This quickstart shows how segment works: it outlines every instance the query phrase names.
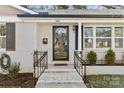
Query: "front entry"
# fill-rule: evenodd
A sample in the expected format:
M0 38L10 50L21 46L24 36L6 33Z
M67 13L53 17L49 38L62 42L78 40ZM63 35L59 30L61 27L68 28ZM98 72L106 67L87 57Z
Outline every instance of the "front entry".
M68 61L69 59L69 27L67 26L53 26L53 61Z

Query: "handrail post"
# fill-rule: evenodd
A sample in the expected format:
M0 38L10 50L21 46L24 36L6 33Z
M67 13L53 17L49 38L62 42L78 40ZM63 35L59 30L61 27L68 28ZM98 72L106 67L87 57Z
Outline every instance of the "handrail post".
M34 72L34 77L36 77L36 73L35 64L35 50L33 56L33 62L34 60L33 64Z
M39 60L40 62L39 61L40 65L40 68L39 66L40 71L40 75L42 71L41 72L42 67L41 64L41 60Z
M48 69L48 50L46 53L46 69Z
M86 65L84 61L84 83L86 83Z
M76 70L76 66L75 57L75 50L74 52L74 67Z

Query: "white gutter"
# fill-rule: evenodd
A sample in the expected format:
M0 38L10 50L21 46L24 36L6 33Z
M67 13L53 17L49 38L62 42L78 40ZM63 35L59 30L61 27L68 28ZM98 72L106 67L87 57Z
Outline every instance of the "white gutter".
M124 18L76 18L78 19L74 18L21 18L23 22L37 22L41 23L39 22L44 23L55 23L53 22L58 23L78 23L80 21L83 23L124 23Z
M0 16L0 22L22 22L22 19L18 18L20 17L14 16Z

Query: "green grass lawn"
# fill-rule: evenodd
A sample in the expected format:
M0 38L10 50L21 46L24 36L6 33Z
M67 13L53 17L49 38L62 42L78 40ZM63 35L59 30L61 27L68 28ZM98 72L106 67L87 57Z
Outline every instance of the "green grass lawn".
M87 83L88 81L87 85L86 83L87 87L101 88L124 88L124 75L88 75L87 78Z

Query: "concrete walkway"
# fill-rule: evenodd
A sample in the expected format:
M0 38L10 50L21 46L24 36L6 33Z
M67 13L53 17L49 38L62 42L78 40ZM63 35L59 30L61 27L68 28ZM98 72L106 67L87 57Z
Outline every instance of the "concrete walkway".
M79 75L73 67L73 64L72 66L70 65L66 66L49 66L47 70L42 74L38 81L36 85L36 88L86 88L85 84L84 83Z

